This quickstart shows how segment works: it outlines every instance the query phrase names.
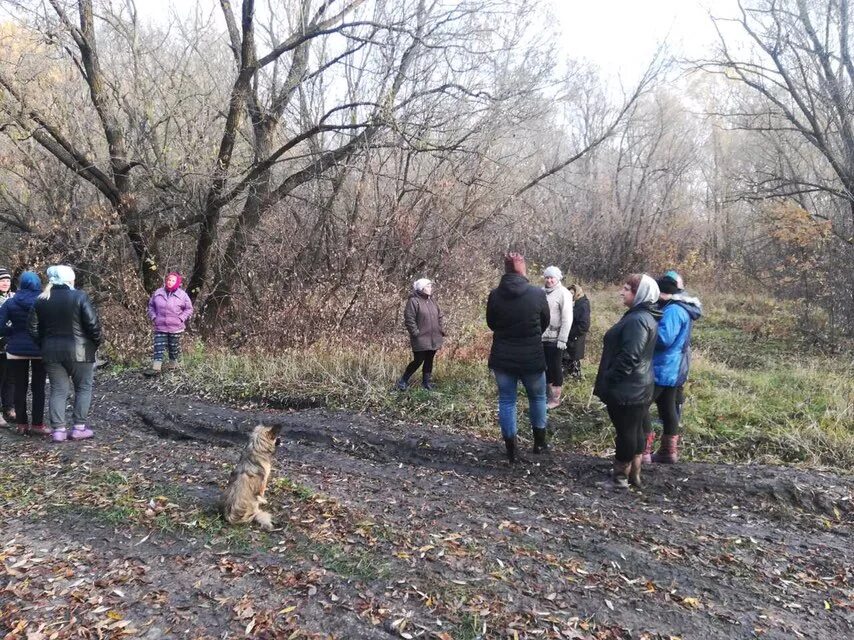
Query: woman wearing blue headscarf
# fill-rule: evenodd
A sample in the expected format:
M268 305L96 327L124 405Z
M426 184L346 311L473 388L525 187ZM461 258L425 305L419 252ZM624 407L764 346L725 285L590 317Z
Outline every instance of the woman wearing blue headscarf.
M46 374L39 347L34 342L28 332L27 325L29 314L42 290L41 282L36 272L26 271L21 274L16 295L5 302L0 309L0 329L7 339L6 354L6 365L14 386L15 419L17 432L22 435L50 435L51 431L44 424ZM27 405L28 389L32 389L32 412L28 416Z

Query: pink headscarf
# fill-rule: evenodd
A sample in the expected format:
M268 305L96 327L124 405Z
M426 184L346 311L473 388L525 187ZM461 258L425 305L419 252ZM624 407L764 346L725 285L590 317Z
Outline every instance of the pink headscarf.
M171 293L181 287L182 281L182 276L177 271L168 273L164 282L164 287L167 292ZM166 284L170 276L174 276L176 280L174 286L171 287Z

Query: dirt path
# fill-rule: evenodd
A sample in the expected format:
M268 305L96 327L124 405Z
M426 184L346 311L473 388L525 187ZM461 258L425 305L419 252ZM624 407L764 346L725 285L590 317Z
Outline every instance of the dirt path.
M100 381L95 406L96 441L57 445L1 433L0 502L2 524L0 626L12 638L120 637L161 638L537 638L841 638L854 636L854 505L851 479L789 468L695 464L649 468L643 492L619 493L603 490L607 460L561 452L509 468L497 443L442 428L314 409L294 413L233 408L194 397L169 397L154 383L128 376ZM269 496L278 532L226 527L215 513L216 498L247 431L260 420L283 424L283 443Z

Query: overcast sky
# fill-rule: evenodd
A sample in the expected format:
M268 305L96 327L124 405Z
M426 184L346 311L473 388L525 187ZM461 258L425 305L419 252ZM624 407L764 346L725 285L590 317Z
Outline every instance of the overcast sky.
M715 35L709 16L710 12L719 17L735 15L738 0L546 0L558 21L561 47L568 57L588 59L608 73L621 75L627 80L643 71L660 42L666 39L673 53L678 56L698 57L714 43ZM138 0L137 5L146 16L164 16L173 11L181 13L189 11L196 4L196 0ZM218 3L213 0L198 0L207 10L214 10L219 21Z
M710 12L717 17L734 16L737 10L737 0L551 0L552 9L559 21L563 48L570 57L588 59L610 73L632 76L642 71L653 55L659 43L666 39L671 50L678 57L694 58L702 56L715 43L716 34L709 16Z

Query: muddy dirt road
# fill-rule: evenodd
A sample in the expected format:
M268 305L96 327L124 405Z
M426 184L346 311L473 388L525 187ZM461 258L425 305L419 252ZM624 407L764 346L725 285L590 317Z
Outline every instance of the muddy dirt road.
M294 412L236 408L190 396L169 396L167 379L154 382L128 376L100 380L94 407L95 440L60 445L0 432L0 542L0 628L11 638L440 638L854 638L854 509L851 478L780 467L691 464L646 469L644 490L618 494L602 488L609 462L604 459L563 452L508 467L498 443L456 430L316 409ZM215 513L216 497L236 458L245 433L259 421L283 424L282 443L268 496L277 532L226 527Z

